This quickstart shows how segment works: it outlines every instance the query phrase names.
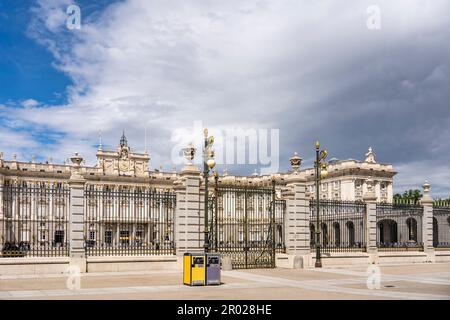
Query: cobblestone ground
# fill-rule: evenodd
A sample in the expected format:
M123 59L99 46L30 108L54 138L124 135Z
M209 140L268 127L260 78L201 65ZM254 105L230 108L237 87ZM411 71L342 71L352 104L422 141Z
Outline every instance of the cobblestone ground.
M380 266L380 276L379 289L368 289L377 286L376 281L367 283L369 276L366 267L345 267L301 270L283 269L236 270L222 273L222 286L190 287L182 285L182 276L180 272L168 271L105 273L91 273L81 275L79 289L70 290L74 285L68 285L68 275L0 276L0 299L203 299L339 299L439 299L450 300L450 263L439 263L437 264L425 264Z

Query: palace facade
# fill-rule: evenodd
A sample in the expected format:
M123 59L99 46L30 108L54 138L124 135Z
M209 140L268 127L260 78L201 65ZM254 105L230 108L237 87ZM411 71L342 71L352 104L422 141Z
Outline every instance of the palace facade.
M100 146L96 153L97 161L94 166L81 165L80 174L87 180L87 184L90 189L123 191L124 190L144 190L151 189L161 191L169 191L173 189L175 183L179 178L177 171L169 172L149 169L150 155L146 152L142 153L134 152L128 144L126 137L123 135L116 150L105 150ZM378 202L384 202L391 203L393 199L393 179L396 173L391 164L384 164L376 162L373 150L370 147L363 160L342 160L330 159L328 166L328 176L321 181L320 192L320 199L357 201L362 199L363 194L367 191L367 180L373 185ZM72 164L55 164L50 161L43 163L37 163L34 159L29 162L17 161L15 154L10 161L2 158L4 154L0 153L0 186L5 185L29 187L50 186L63 186L67 184L71 173ZM233 176L225 172L220 178L219 183L251 183L255 185L263 181L269 181L271 177L254 174L250 176ZM306 168L300 170L307 182L307 191L311 198L315 198L314 168ZM277 173L273 175L277 181L277 185L283 185L284 180L292 173Z
M128 144L127 138L123 134L116 150L106 150L100 145L96 154L97 160L95 166L85 166L79 156L73 157L74 164L37 163L34 159L29 162L17 161L15 154L10 161L0 157L0 233L3 244L18 243L40 255L39 250L46 250L48 255L65 254L68 247L69 208L70 204L69 182L75 171L85 180L84 193L84 245L89 255L112 254L129 250L158 253L162 252L171 253L175 251L174 214L177 204L176 191L183 178L178 171L167 172L149 169L150 154L135 152ZM339 218L323 215L322 232L324 243L333 242L344 243L345 237L352 246L362 246L364 236L363 225L364 213L363 194L374 192L379 203L393 203L393 179L396 173L392 165L377 162L373 151L370 147L363 160L341 160L331 159L328 164L328 175L322 179L319 194L321 200L340 200L351 201L351 215ZM276 198L281 201L275 203L275 239L277 248L284 249L284 216L283 191L293 171L268 175L235 176L225 172L217 179L219 186L230 186L229 193L224 193L217 199L217 245L239 245L245 240L257 244L265 243L271 222L268 214L272 201L271 195L245 192L239 195L234 186L271 186L272 179L276 180ZM292 169L305 178L306 196L311 199L316 199L314 168L300 169L301 157L290 158ZM310 229L314 244L314 224ZM211 176L210 185L214 186L215 178ZM82 165L74 165L76 157Z

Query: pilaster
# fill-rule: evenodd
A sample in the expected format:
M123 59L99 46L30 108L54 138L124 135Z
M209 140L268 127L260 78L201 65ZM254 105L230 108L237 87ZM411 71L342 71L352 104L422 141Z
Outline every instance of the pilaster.
M363 195L363 199L366 203L365 222L365 237L367 252L369 255L369 263L378 263L378 254L376 234L377 230L376 228L377 202L377 197L370 179L368 179L367 183L368 189Z
M430 184L426 181L423 186L423 195L421 199L421 203L423 207L422 228L422 235L424 251L427 255L427 262L435 262L435 252L433 244L433 199L429 193L430 188Z

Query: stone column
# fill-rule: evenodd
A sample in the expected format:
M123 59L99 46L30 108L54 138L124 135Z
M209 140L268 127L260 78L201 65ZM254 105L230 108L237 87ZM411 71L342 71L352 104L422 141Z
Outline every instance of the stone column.
M310 217L309 202L305 196L306 182L305 178L299 174L295 174L287 177L287 186L288 190L286 193L287 200L286 217L287 234L286 238L286 247L288 253L299 254L309 254L310 248L309 215Z
M430 185L426 180L423 186L423 195L421 199L421 203L423 206L422 229L422 238L424 249L424 251L427 255L427 262L435 262L435 251L433 245L433 200L429 193L430 189Z
M176 182L174 188L176 193L177 201L175 215L175 229L176 249L177 255L181 255L186 252L191 251L204 251L203 219L202 214L203 211L201 205L202 205L200 189L200 170L191 163L183 168L180 174L180 180Z
M291 268L301 268L310 266L312 263L310 252L310 244L309 217L310 213L309 206L309 201L306 197L306 180L303 174L299 172L302 159L297 153L295 153L289 160L293 171L286 179L286 187L282 192L282 196L286 201L286 210L284 218L284 235L287 257L280 257L277 261L277 266Z
M70 241L70 267L74 266L79 267L80 272L86 272L86 260L84 244L84 190L86 181L80 173L80 165L82 158L76 154L70 159L74 164L69 181L70 193L69 229Z
M298 172L295 172L286 178L286 188L283 192L283 196L286 200L285 227L285 237L286 251L289 256L289 267L294 268L300 268L310 266L312 262L310 254L310 232L309 228L310 222L310 216L309 201L306 197L306 180L302 174Z
M373 264L378 263L378 252L376 240L377 227L376 224L376 213L377 197L374 190L373 185L373 181L369 178L366 183L367 183L367 190L363 195L363 199L366 203L365 224L365 237L367 252L369 255L369 263Z

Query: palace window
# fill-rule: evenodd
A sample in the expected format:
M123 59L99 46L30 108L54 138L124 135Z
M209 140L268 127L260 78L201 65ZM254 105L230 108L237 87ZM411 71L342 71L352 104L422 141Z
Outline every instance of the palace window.
M64 230L55 230L54 239L54 243L57 245L62 245L64 241Z
M30 231L26 224L22 224L21 229L21 241L29 242L30 240Z
M340 187L340 181L334 181L334 189L339 189Z
M137 242L142 242L142 241L144 237L144 226L142 225L138 225L135 233L135 237Z
M105 233L105 243L109 245L113 244L112 243L112 230L106 230Z
M121 245L128 245L129 243L130 237L129 239L130 234L129 230L120 230L119 235L119 240Z
M39 230L38 233L38 238L40 242L45 242L47 237L46 236L46 230Z

